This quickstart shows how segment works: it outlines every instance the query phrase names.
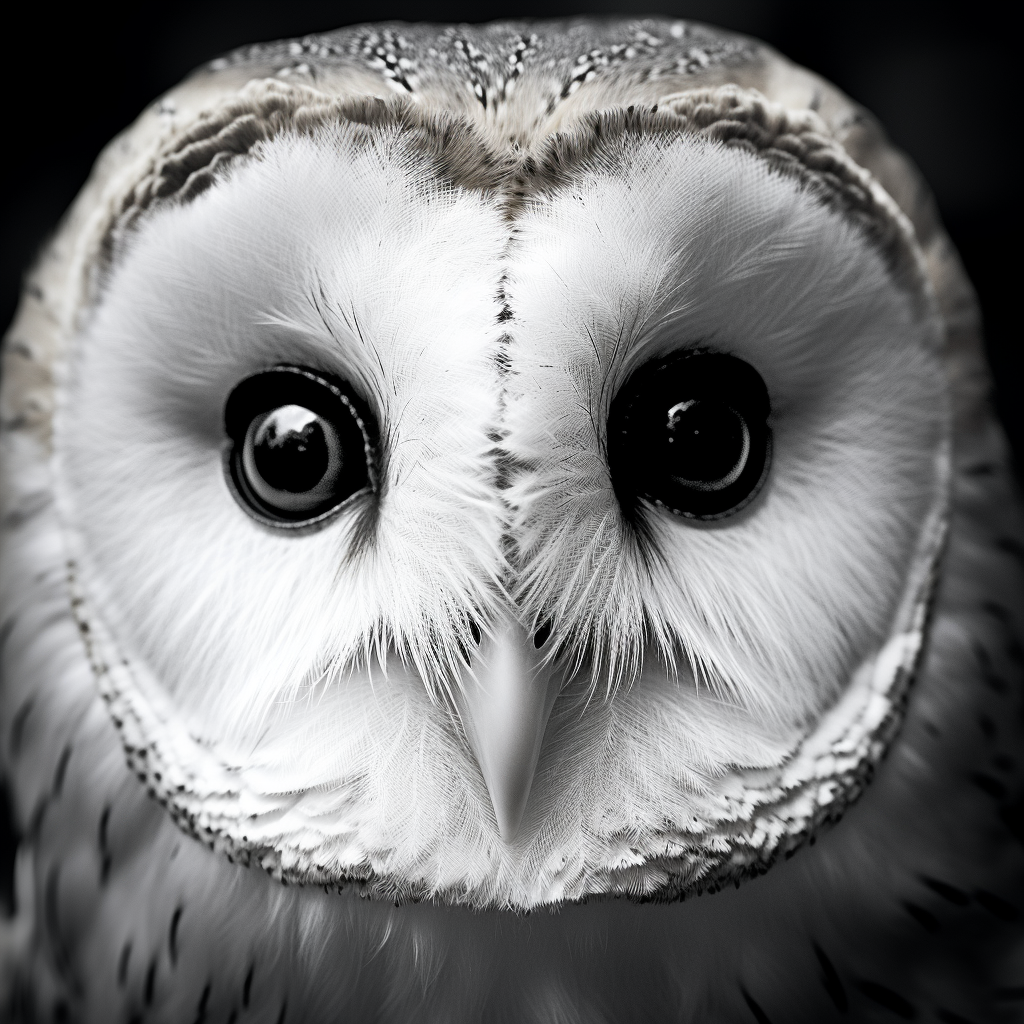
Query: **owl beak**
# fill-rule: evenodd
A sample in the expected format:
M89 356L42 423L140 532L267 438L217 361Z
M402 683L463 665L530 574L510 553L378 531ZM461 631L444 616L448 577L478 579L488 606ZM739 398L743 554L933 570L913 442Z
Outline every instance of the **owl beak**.
M489 635L482 638L478 654L467 674L458 703L467 738L480 768L503 840L510 843L517 834L528 799L550 713L561 684L561 673L544 661L531 636L516 619L509 617L494 624Z

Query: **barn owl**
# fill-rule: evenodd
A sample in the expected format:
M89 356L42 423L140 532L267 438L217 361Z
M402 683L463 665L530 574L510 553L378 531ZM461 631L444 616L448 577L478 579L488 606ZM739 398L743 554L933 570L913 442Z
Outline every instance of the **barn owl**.
M989 411L976 301L920 177L867 114L831 86L755 41L688 22L655 19L450 26L370 25L238 51L195 72L110 145L28 281L3 353L1 759L17 825L16 912L2 930L3 982L12 1012L43 1021L288 1022L1011 1020L1022 996L1020 781L1023 527L1005 442Z

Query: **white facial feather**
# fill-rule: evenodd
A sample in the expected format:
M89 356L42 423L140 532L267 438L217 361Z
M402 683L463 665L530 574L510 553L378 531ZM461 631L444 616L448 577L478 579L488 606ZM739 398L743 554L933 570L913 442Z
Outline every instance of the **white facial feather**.
M439 186L394 133L358 148L343 125L312 140L281 140L193 205L160 212L144 229L110 284L73 372L78 399L66 412L68 495L105 585L104 601L141 657L196 720L195 728L218 739L256 734L271 702L290 698L336 666L385 658L391 649L414 658L429 687L441 674L430 662L432 637L450 638L470 607L486 607L500 573L501 507L491 485L488 432L494 417L497 292L505 230L495 206L476 195ZM226 395L242 376L281 362L311 364L349 379L375 410L386 438L387 480L374 545L357 550L358 508L325 531L299 540L271 532L241 515L224 482L221 415Z
M915 290L896 287L884 253L854 222L754 154L681 132L610 135L599 153L513 203L502 192L443 183L429 155L401 128L338 123L264 141L196 199L150 212L123 241L100 302L77 343L57 427L63 518L74 526L78 571L154 713L183 778L207 777L209 828L216 829L216 792L241 780L246 839L278 850L279 868L329 878L368 872L398 889L522 907L622 886L650 892L669 878L650 852L714 820L730 772L780 766L896 631L943 491L939 462L944 416L936 321ZM637 366L694 347L738 355L762 375L772 401L773 463L764 493L736 518L700 526L647 506L640 531L622 515L608 473L605 430L611 399ZM381 425L380 495L357 499L323 530L292 537L256 523L239 508L224 479L223 403L238 380L280 363L305 365L349 380ZM564 674L518 838L499 842L489 798L449 697L458 685L487 685L462 664L476 623L486 633L509 606L527 628L552 623L547 671Z
M507 293L516 316L506 446L527 469L511 490L525 566L519 600L566 633L600 649L630 677L653 655L673 664L690 660L699 683L780 725L796 726L834 700L856 664L888 631L927 510L937 495L934 454L944 420L936 323L920 316L917 297L893 289L884 261L846 220L816 203L756 158L691 138L643 139L624 135L605 150L600 166L580 171L552 196L536 200L517 222ZM636 366L682 348L709 348L737 355L753 365L769 385L775 443L771 481L755 510L706 530L652 508L645 515L653 540L645 552L620 514L603 452L610 400Z

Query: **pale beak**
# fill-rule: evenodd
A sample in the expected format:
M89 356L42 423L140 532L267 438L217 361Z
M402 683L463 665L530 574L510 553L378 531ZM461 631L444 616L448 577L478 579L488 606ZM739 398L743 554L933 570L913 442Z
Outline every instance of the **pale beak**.
M494 623L489 636L484 636L457 700L467 738L480 768L503 840L510 843L517 834L530 792L547 723L562 680L562 672L544 661L543 652L536 647L533 636L510 616Z

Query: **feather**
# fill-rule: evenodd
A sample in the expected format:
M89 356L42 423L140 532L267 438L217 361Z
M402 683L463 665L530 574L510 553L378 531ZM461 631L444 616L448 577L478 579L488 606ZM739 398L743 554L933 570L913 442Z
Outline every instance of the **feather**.
M889 196L912 194L881 141L841 144L847 100L751 41L676 21L439 27L370 26L247 51L217 63L170 95L165 121L150 113L102 161L30 284L6 349L0 421L0 755L21 833L17 917L0 927L0 979L37 1017L296 1020L826 1020L838 1014L990 1018L993 993L1014 999L1022 856L1013 811L1019 792L1022 519L1003 442L970 381L980 348L945 237L935 225L912 224ZM742 358L770 394L771 463L765 487L734 517L697 525L652 501L623 506L607 459L610 405L636 371L683 351ZM327 521L290 534L247 516L226 478L225 401L241 379L282 363L345 379L378 426L373 485ZM509 633L522 648L523 682L557 686L519 829L499 828L481 768L488 654Z

